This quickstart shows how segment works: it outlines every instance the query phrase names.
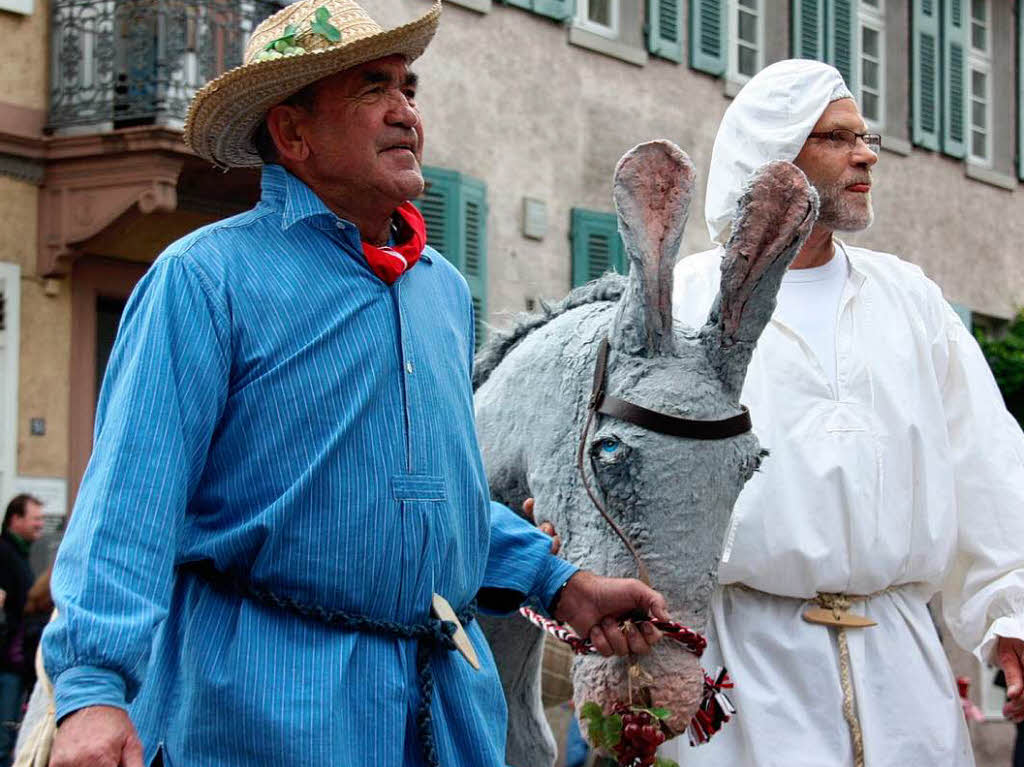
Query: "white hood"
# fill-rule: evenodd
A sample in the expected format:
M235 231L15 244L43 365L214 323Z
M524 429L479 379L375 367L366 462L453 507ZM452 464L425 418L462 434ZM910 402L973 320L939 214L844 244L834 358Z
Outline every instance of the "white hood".
M832 101L853 97L838 70L819 61L790 59L768 66L751 79L736 96L724 115L713 147L705 201L705 218L712 241L725 244L738 199L752 172L769 161L778 160L792 161L796 157L824 110Z

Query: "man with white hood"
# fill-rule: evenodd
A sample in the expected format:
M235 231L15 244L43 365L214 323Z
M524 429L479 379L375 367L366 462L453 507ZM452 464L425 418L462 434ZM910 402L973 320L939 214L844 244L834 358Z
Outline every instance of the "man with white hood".
M725 114L713 149L706 199L706 219L713 241L725 244L738 199L750 173L769 160L792 160L818 189L821 205L818 221L784 279L776 310L754 353L743 392L757 434L770 456L739 497L725 542L709 628L708 666L725 665L736 681L737 718L701 749L668 744L683 766L974 765L970 743L952 673L925 604L938 591L953 638L983 660L1002 664L1009 684L1006 716L1019 721L1024 714L1021 671L1024 621L1024 435L1007 410L977 345L934 284L915 266L891 255L844 244L833 234L867 229L872 220L870 186L881 138L870 134L838 70L819 62L789 60L767 67L742 89ZM674 305L683 323L700 327L718 290L721 247L683 259L676 268Z

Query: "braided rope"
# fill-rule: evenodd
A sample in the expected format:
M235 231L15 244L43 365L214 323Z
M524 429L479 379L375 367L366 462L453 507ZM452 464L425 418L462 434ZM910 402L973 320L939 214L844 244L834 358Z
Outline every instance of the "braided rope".
M864 755L863 734L859 721L851 675L851 663L845 627L836 626L841 688L843 693L843 715L850 731L852 747L854 754L854 767L864 767ZM848 610L854 600L858 598L839 593L819 593L815 600L822 608L834 611L837 615Z
M181 570L193 573L217 588L227 590L265 605L330 627L417 641L416 665L421 699L416 714L416 725L425 767L440 767L433 727L431 705L434 686L430 657L438 650L452 651L457 649L453 637L458 627L452 622L429 617L425 623L409 624L373 618L343 610L329 609L319 605L307 603L259 587L235 575L218 572L208 561L179 566ZM456 615L464 626L475 618L476 604L472 603Z
M725 668L718 668L714 678L702 670L704 679L702 697L696 713L692 717L687 730L691 747L705 743L737 712L724 690L733 688L734 684ZM544 616L525 606L520 608L519 613L534 625L568 645L577 654L595 654L599 652L588 639L583 639L568 626ZM680 643L688 651L700 659L707 645L706 637L682 624L670 621L649 620L657 628L666 636Z
M519 613L536 626L569 645L576 654L595 654L599 652L588 639L580 638L570 627L548 618L525 606L520 608ZM667 636L682 644L687 651L698 657L702 656L707 644L706 638L699 633L681 624L670 621L649 620L640 622L649 622Z

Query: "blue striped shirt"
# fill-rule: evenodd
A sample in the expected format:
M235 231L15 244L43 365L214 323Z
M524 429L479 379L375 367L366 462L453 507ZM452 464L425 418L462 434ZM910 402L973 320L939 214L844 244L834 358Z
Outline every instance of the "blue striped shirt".
M174 565L202 558L294 599L404 623L423 622L434 591L460 609L484 586L516 590L546 603L575 568L548 553L550 539L490 499L474 429L470 376L473 352L471 295L459 272L429 247L413 268L389 287L369 270L355 226L336 217L312 191L278 165L264 168L262 201L250 211L199 230L169 246L139 283L125 311L98 404L95 446L52 577L59 617L44 634L45 666L55 682L58 718L89 704L128 707L150 760L161 745L168 767L187 765L419 765L414 713L418 700L414 642L327 628L214 589ZM476 621L468 629L484 668L476 673L458 653L434 654L434 730L442 765L503 765L506 707L491 655Z

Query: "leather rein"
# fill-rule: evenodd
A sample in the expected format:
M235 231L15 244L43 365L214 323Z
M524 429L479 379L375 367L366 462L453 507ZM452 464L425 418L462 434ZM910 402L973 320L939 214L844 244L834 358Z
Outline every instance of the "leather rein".
M577 467L584 487L590 499L605 520L624 544L636 562L639 579L650 586L649 573L634 545L608 513L604 504L594 493L586 475L584 458L587 448L587 438L596 414L605 415L634 424L648 430L671 436L703 440L725 439L749 432L752 427L749 411L742 405L742 412L729 418L714 420L697 420L667 415L606 394L605 387L607 371L607 361L610 345L606 336L601 342L598 352L586 422L580 437L577 453ZM594 482L603 495L595 472Z

